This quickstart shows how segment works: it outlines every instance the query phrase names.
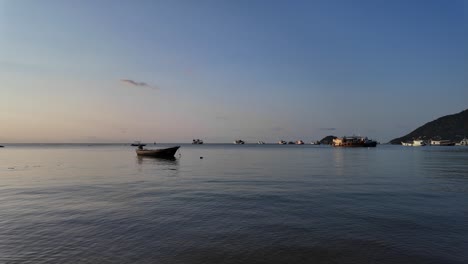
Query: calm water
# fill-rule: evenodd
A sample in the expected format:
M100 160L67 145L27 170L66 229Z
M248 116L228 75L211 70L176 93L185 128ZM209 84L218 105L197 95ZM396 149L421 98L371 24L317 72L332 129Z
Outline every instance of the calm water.
M417 148L382 145L372 149L335 149L323 146L231 145L185 145L180 149L181 156L174 161L145 158L139 160L130 146L66 146L8 146L0 151L0 263L468 263L468 147L425 147Z

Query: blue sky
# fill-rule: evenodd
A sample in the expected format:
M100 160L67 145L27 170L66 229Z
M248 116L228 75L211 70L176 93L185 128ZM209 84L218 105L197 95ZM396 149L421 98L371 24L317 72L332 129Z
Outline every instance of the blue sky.
M136 140L166 142L183 142L202 137L207 142L230 142L238 138L252 142L302 139L307 141L319 139L329 134L340 135L361 134L384 141L400 136L437 117L462 111L468 107L468 1L462 1L158 1L0 1L0 123L1 129L0 142L126 142Z

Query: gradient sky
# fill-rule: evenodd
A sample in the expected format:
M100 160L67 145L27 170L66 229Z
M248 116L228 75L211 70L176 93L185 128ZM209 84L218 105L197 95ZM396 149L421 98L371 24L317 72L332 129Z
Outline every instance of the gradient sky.
M15 1L0 1L0 143L25 142L131 142L135 140L165 142L191 142L191 138L201 138L208 142L230 142L238 138L248 142L302 139L306 141L316 140L328 135L365 135L384 142L407 133L427 122L444 115L456 113L468 108L468 1L378 1L269 1L265 0L197 1Z

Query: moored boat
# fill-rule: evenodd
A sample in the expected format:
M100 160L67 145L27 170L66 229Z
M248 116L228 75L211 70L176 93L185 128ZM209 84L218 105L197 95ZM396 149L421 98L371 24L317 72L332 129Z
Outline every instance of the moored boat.
M333 139L333 141L332 145L335 147L376 147L377 143L376 141L368 139L367 137L363 138L364 137L351 136L353 137L345 137Z
M412 140L414 141L406 142L402 142L400 143L404 146L426 146L426 142L423 140Z
M263 141L258 141L258 144L265 144L265 142Z
M430 143L431 146L454 146L455 144L456 143L449 140L431 140Z
M461 140L461 141L455 144L458 146L468 146L468 139L466 138L465 138Z
M204 143L203 140L199 139L193 139L192 144L203 144Z
M305 143L301 140L298 140L294 143L298 145L302 145Z
M135 142L130 145L133 146L146 146L146 144L143 144L139 141L135 141Z
M280 140L278 143L278 144L283 145L287 144L287 142L283 140Z
M235 139L234 144L244 144L246 143L242 140L236 140Z
M136 150L137 155L140 156L144 156L162 158L174 158L175 155L180 146L170 147L172 148L158 149L145 149L141 146L142 147L138 146L140 147Z

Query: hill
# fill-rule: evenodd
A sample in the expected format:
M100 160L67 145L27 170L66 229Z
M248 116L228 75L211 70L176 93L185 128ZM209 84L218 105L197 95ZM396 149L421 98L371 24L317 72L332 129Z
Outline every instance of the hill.
M329 145L331 145L333 141L333 139L337 138L336 136L330 135L328 136L327 136L320 140L320 144Z
M408 134L404 136L397 138L390 141L391 144L399 144L403 141L411 140L419 138L426 139L446 139L454 141L460 141L463 137L468 136L468 109L459 113L445 116L439 118L433 121L427 123Z

